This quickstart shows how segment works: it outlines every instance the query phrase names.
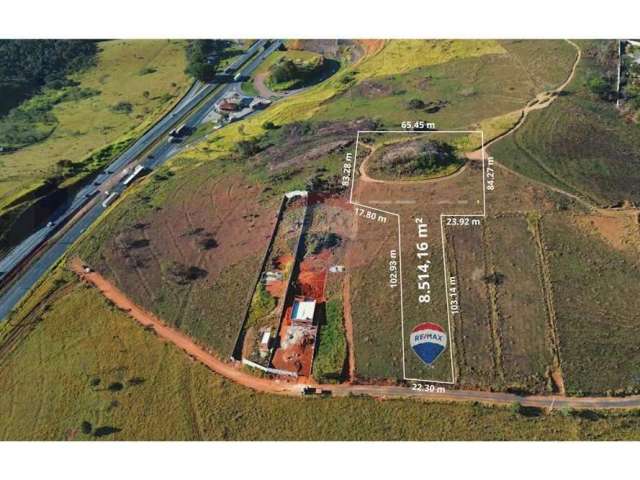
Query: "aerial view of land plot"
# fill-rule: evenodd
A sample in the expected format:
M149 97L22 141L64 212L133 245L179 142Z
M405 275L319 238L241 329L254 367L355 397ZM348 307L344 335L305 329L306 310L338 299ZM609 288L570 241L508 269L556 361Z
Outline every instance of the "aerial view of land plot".
M593 40L325 40L273 39L128 40L0 40L0 436L2 440L508 440L640 439L640 72L640 41L629 39Z

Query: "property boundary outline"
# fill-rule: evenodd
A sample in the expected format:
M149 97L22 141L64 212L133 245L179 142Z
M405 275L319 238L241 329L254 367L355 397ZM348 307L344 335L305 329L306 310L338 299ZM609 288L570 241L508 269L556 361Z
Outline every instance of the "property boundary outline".
M447 264L444 227L443 218L448 217L486 217L486 156L483 130L429 130L425 131L403 130L358 130L356 134L356 141L351 176L351 183L349 199L350 204L385 213L396 217L398 224L398 240L400 288L400 303L402 358L402 368L403 380L452 385L456 384L456 371L453 354L453 344L451 322L450 299L448 287L449 270ZM414 378L407 377L406 372L405 332L404 323L404 307L402 260L401 230L400 215L396 213L354 201L353 194L358 157L358 146L361 134L392 133L431 134L435 133L446 134L479 134L481 139L480 149L481 153L482 175L482 212L466 214L440 214L440 225L443 255L443 266L448 332L448 339L450 355L451 381Z

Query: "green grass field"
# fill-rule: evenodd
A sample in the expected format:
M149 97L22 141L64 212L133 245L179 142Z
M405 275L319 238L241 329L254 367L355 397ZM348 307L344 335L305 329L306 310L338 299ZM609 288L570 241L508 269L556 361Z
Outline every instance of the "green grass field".
M499 45L474 47L475 41L455 42L463 53L433 57L433 53L404 62L385 53L389 48L400 49L395 42L357 69L356 83L347 90L327 103L318 114L318 118L324 119L369 117L379 118L385 128L396 129L402 121L427 120L435 123L438 129L453 129L478 128L479 124L488 119L502 116L521 108L546 86L559 84L568 76L576 49L561 41L542 42L526 41L517 46L507 45L508 50ZM370 78L363 75L364 71L371 72L371 67L380 63L382 58L387 58L379 70ZM411 108L411 100L421 100L426 108ZM525 52L532 52L528 62L521 61ZM428 48L423 45L430 53L444 47ZM386 73L391 65L400 70ZM486 139L491 137L490 132L486 132ZM552 65L550 72L544 69Z
M355 363L357 377L364 379L379 379L384 378L393 380L402 379L402 344L399 287L389 287L389 262L391 249L398 251L397 225L382 225L358 220L357 233L355 239L354 250L358 252L358 258L352 259L350 264L351 276L350 288L352 293L351 310L353 321Z
M381 401L363 398L319 399L286 398L257 393L231 383L189 359L184 353L145 330L124 314L110 306L96 291L73 280L69 292L49 306L35 330L1 366L0 379L0 435L1 440L492 440L540 440L619 439L638 440L640 436L640 416L634 412L584 415L557 412L528 417L505 408L491 408L473 404L447 404L397 400ZM82 422L89 422L90 433L83 433Z
M80 84L67 92L70 98L54 105L48 116L49 122L38 127L46 129L46 139L17 151L0 156L0 213L10 204L20 203L20 198L33 189L41 185L44 179L56 173L56 162L63 160L81 162L99 149L116 141L133 139L149 126L185 91L189 84L189 80L184 73L185 61L182 42L162 40L140 40L130 41L119 40L101 42L96 66L71 77ZM46 91L28 101L33 104L50 101L61 93L53 91Z
M557 313L557 326L560 344L560 354L567 392L573 393L638 391L640 387L639 319L637 313L640 308L640 268L636 258L613 249L594 233L587 233L575 226L570 215L543 216L543 231L549 259Z
M524 125L513 134L491 146L491 152L497 160L517 171L532 178L583 196L601 205L611 205L627 200L638 202L640 198L637 187L639 181L640 131L635 125L627 123L616 111L614 103L601 100L586 88L587 79L593 74L603 74L609 70L599 59L599 52L612 42L580 42L584 57L579 65L574 79L563 94L547 109L531 112Z
M341 379L346 359L347 349L344 327L343 310L342 298L334 298L325 303L326 315L326 322L320 326L319 337L313 365L313 375L319 382L336 381Z

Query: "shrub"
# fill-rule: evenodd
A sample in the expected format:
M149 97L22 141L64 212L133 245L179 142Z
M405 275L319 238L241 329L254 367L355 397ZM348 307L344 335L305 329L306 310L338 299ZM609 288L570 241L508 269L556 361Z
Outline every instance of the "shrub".
M250 140L242 140L236 143L236 151L244 158L254 155L261 151L259 140L254 138Z
M91 423L85 420L81 424L81 432L86 435L90 434L92 432L93 428Z
M409 101L408 105L410 109L414 110L418 110L422 109L426 106L425 105L424 101L417 99L414 98Z
M129 102L124 101L120 101L115 105L112 108L113 111L117 113L130 114L133 110L133 105Z
M124 385L120 382L114 382L110 384L109 383L108 390L112 392L116 392L121 391L124 387Z
M605 77L597 75L593 75L587 79L587 86L591 92L599 97L600 99L608 101L612 100L615 96L612 87L610 83Z

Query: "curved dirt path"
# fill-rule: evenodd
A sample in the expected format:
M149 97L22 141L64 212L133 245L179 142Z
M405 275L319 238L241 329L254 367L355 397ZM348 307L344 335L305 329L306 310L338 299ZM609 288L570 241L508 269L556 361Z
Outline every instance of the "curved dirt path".
M573 79L582 56L582 52L579 46L574 42L567 39L566 41L576 49L577 55L572 67L569 75L564 82L553 90L541 92L532 100L526 104L523 108L510 113L519 113L520 116L518 120L511 128L495 137L487 142L484 147L468 154L468 158L477 160L482 159L488 147L500 140L512 134L520 128L524 123L531 111L540 110L546 108L551 105L570 83ZM588 200L565 190L531 178L520 173L495 160L494 164L518 177L566 196L581 204L591 210L599 208Z
M224 362L197 344L187 335L164 324L158 317L139 306L131 300L121 291L101 275L95 271L84 273L82 261L76 258L71 263L71 269L83 280L94 286L109 300L139 323L146 328L152 328L158 336L170 342L215 372L237 383L255 390L272 393L295 395L300 395L300 385L255 377L241 370L241 365Z
M80 258L71 260L71 269L83 280L99 289L102 294L144 327L151 328L161 338L170 342L215 372L239 384L260 392L292 396L299 396L306 385L255 377L241 370L239 364L224 362L197 344L188 336L164 324L158 317L135 304L126 295L98 273L94 272L85 273ZM489 404L506 405L517 403L528 406L550 409L556 408L627 409L640 407L640 395L624 397L583 397L543 396L539 395L523 396L506 393L466 390L450 390L443 393L433 393L398 385L387 386L379 385L333 385L313 385L338 396L364 395L380 398L414 398L427 401L473 401Z
M500 134L492 139L483 146L485 150L491 145L501 139L510 135L522 126L528 115L532 111L538 110L546 108L553 103L560 93L564 91L574 77L583 52L578 45L572 41L567 39L566 41L576 49L577 55L568 77L561 85L552 90L539 93L534 99L527 103L524 108L511 113L519 112L521 116L518 121L508 130Z

